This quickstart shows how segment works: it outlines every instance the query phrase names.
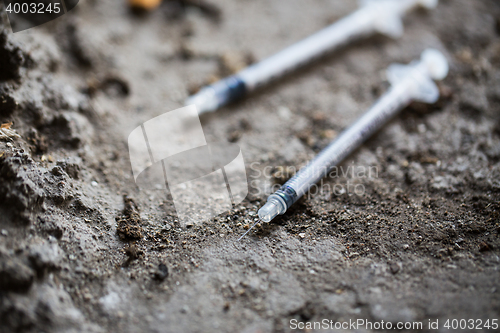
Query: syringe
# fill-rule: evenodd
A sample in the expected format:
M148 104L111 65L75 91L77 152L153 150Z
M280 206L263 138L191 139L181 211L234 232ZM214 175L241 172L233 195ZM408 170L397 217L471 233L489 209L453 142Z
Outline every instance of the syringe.
M427 8L434 8L439 0L363 0L361 4L361 8L344 18L301 41L288 47L281 51L235 74L208 86L204 87L197 93L186 100L185 105L196 104L199 113L210 112L238 99L259 87L293 70L322 56L327 52L360 38L369 36L377 32L396 38L402 35L403 31L402 17L405 13L418 6L423 6Z
M439 90L433 80L440 80L445 78L448 72L448 62L442 53L433 49L428 49L423 52L419 61L414 61L408 65L392 64L387 71L388 80L391 84L391 89L382 96L369 110L350 127L344 131L304 168L288 181L277 191L269 196L266 203L258 212L259 219L238 241L260 221L268 223L278 215L284 214L288 208L311 188L316 183L327 174L330 169L339 163L362 144L370 136L402 109L414 101L418 101L426 103L435 103L439 97Z

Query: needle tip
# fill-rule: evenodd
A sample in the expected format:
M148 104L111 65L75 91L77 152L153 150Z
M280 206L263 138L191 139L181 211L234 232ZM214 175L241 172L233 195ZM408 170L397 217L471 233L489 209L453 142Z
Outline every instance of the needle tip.
M252 225L243 235L239 237L237 241L239 242L249 231L250 233L250 230L256 226L261 220L260 219Z

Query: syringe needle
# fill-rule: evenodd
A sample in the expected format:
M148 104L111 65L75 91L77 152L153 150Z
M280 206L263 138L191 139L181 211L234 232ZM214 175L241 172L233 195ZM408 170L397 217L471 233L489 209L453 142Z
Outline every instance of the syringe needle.
M422 6L430 9L436 7L438 0L363 0L361 8L327 27L265 59L248 67L233 75L204 87L197 93L189 97L184 104L188 105L195 104L199 113L210 112L239 99L255 89L304 65L343 45L374 34L378 32L394 38L399 37L403 32L402 18L405 13L418 6Z
M413 62L408 65L394 64L388 68L388 78L392 85L391 89L387 92L358 120L341 134L305 167L289 180L277 191L269 196L265 205L257 212L261 221L268 223L278 215L284 214L288 208L310 189L316 183L327 174L330 169L337 165L398 112L415 100L426 103L435 103L439 96L439 90L433 80L442 80L448 74L448 63L443 54L436 50L428 49L422 53L420 61Z
M241 235L237 241L239 241L253 228L261 221L260 219L252 225L242 236Z

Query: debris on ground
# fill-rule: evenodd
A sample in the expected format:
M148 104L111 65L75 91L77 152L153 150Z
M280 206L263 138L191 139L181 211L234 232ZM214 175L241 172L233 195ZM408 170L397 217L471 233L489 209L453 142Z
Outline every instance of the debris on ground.
M137 9L148 10L152 10L156 8L161 4L162 0L129 0L129 4L132 8Z
M12 123L12 122L8 123L1 124L0 129L0 140L10 139L15 138L20 138L20 134L19 136L14 129L11 129Z
M120 238L125 241L137 240L142 238L142 221L136 204L133 199L126 196L124 196L124 202L125 206L119 217L116 217L117 227L117 233Z
M163 281L164 280L168 277L169 273L168 268L165 264L161 263L160 263L157 268L156 272L154 274L154 278L159 281Z

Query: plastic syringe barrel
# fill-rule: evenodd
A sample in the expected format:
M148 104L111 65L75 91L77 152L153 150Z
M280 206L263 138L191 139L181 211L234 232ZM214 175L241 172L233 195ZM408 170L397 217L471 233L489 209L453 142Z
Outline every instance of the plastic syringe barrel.
M358 10L310 36L255 64L250 66L231 76L201 89L198 93L186 99L186 105L193 104L197 105L199 113L210 112L239 99L246 94L265 84L323 56L327 53L351 41L379 32L396 38L403 33L401 19L406 12L419 5L432 9L437 4L437 0L364 0L365 5Z
M403 87L399 85L389 91L363 116L353 125L345 131L335 140L331 143L305 167L289 180L277 191L269 196L266 205L259 210L259 217L265 222L270 222L275 216L284 214L286 210L310 189L315 184L321 179L327 175L331 168L339 163L357 148L370 136L375 132L401 109L409 103L411 99Z
M252 91L259 87L285 75L303 65L311 62L323 56L327 53L345 44L353 39L371 34L374 31L373 26L373 20L369 11L363 8L325 28L269 57L259 62L244 69L237 74L245 84L248 92Z
M309 63L340 47L351 41L371 35L377 31L396 38L402 34L402 30L401 19L404 13L419 5L429 6L429 1L415 0L372 0L365 1L365 5L356 11L325 28L271 56L241 71L237 74L245 84L246 91L249 92L305 64ZM430 7L436 6L433 3Z
M343 132L304 168L288 181L276 192L270 195L267 202L259 211L259 216L264 222L268 222L278 215L282 214L317 182L326 175L333 166L337 165L346 157L356 149L368 138L413 100L420 100L429 103L435 102L439 96L439 90L431 78L440 79L445 77L448 70L446 59L439 51L428 49L422 55L422 60L408 65L392 65L389 69L389 76L395 84L358 120L353 125Z
M411 97L405 89L404 85L399 85L389 90L367 113L366 113L354 124L345 131L334 141L330 144L317 156L312 160L310 164L299 172L284 185L293 189L297 194L298 199L307 192L312 185L316 183L327 174L331 168L339 163L356 149L367 139L403 108L411 102Z

